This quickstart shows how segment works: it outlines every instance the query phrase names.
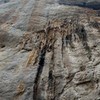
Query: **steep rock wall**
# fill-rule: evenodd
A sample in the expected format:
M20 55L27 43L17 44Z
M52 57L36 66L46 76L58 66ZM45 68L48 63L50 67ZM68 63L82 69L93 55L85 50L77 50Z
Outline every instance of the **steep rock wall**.
M100 67L99 69L100 63L100 18L98 15L98 11L86 8L82 8L75 6L71 6L59 4L60 3L56 0L11 0L6 3L2 0L0 2L0 100L99 100L100 98Z

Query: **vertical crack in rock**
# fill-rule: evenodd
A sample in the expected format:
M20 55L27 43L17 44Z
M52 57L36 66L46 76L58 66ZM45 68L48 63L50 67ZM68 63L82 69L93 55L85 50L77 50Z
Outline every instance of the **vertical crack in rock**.
M64 40L64 35L62 33L62 57L63 59L63 54L64 44L65 38Z
M54 100L55 96L55 81L53 73L54 75L54 51L53 51L50 65L49 70L48 84L48 95L47 100Z
M40 30L43 31L44 35L41 39L43 39L39 41L41 41L40 44L40 48L42 48L40 55L39 65L37 71L36 77L34 82L33 93L33 100L38 100L38 96L37 98L38 94L38 90L40 79L43 69L45 61L45 59L46 51L50 51L48 50L52 49L52 44L53 46L54 40L51 38L53 38L49 31L50 31L50 27L48 23L47 26L45 29L46 30ZM49 77L52 77L51 74L52 76L52 72L51 71ZM41 35L43 35L42 33ZM50 44L51 42L51 46Z
M41 77L42 72L45 61L46 47L48 46L45 45L42 49L40 55L39 65L37 71L36 77L34 82L33 93L33 100L37 100L38 89L40 77Z

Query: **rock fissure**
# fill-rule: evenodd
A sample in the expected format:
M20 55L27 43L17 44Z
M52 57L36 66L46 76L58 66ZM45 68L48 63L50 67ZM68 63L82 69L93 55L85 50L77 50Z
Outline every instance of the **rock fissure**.
M33 100L37 100L38 90L39 82L42 72L44 65L45 61L46 47L47 46L44 46L41 51L40 55L39 64L37 71L36 77L34 82L33 93Z

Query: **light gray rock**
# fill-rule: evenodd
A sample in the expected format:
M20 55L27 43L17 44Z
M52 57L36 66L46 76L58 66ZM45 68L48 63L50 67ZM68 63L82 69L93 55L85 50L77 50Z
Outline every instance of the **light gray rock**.
M100 54L100 18L98 15L98 11L94 10L96 6L100 4L98 0L85 0L83 3L83 0L51 0L0 0L0 100L99 100L100 96ZM94 27L95 21L98 25L98 27ZM79 7L83 4L86 5L83 7ZM67 5L70 4L72 5Z

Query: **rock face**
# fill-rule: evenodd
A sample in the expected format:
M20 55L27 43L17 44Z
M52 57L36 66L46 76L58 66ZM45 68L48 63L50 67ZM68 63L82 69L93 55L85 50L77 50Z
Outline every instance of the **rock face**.
M100 11L98 10L93 10L95 5L99 5L99 0L83 0L77 0L76 2L73 0L15 0L0 0L0 100L99 100L100 98L100 19L99 15ZM84 7L80 7L80 4L84 4L87 5L91 4L92 6L88 8ZM92 7L93 9L88 9Z

